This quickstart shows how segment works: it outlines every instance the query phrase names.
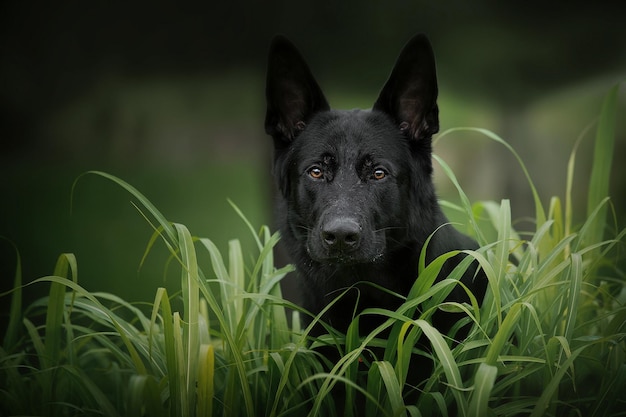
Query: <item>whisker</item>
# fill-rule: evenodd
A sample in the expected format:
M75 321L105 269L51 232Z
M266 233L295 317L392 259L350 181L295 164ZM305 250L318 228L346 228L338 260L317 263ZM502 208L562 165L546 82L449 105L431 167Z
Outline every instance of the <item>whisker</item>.
M404 230L409 229L405 226L389 226L385 227L377 229L374 230L375 233L378 232L390 230Z

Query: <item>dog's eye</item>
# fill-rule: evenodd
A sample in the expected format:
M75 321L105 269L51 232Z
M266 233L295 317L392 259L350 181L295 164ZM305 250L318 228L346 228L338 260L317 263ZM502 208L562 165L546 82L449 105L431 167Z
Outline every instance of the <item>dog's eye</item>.
M320 179L323 177L323 173L322 169L316 166L314 166L308 170L308 175L314 179Z
M375 169L372 175L372 178L376 180L381 180L385 178L387 174L385 170L380 168L376 168L378 169Z

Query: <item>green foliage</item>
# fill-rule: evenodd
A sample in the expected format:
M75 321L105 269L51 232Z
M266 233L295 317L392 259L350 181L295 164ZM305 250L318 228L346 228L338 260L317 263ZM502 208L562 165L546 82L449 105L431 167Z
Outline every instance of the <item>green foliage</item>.
M329 335L310 340L311 327L301 328L299 314L308 314L282 298L279 282L292 268L274 268L273 249L280 238L266 227L256 231L235 207L255 238L256 250L244 252L238 240L231 240L226 258L210 239L193 237L184 225L169 222L139 191L116 177L100 172L89 173L109 179L132 194L136 207L154 231L145 253L161 240L169 250L168 270L175 269L180 276L180 292L174 295L159 287L152 305L133 305L112 294L90 292L79 285L77 261L72 254L61 254L53 275L35 281L33 285L50 284L49 296L23 309L21 302L22 290L19 254L11 298L11 315L0 356L0 415L215 416L448 416L544 416L626 416L626 280L617 263L623 256L625 231L608 229L608 172L597 164L606 165L613 146L611 125L616 111L615 88L607 97L596 138L596 151L587 218L581 225L572 224L572 190L575 150L570 161L564 206L555 196L546 211L535 191L536 230L524 239L512 226L509 201L470 204L445 161L436 158L461 194L461 206L446 205L464 212L482 247L469 255L445 280L433 283L444 261L459 252L446 253L427 266L422 258L420 273L404 304L395 312L371 308L356 318L345 336L326 326ZM488 292L481 306L468 290L471 302L463 304L444 301L473 258L479 262L490 282ZM407 387L408 364L412 355L422 355L434 361L434 372L416 387ZM428 320L436 309L462 312L466 317L448 334L441 334ZM375 314L387 319L369 335L358 334L358 321ZM343 356L332 364L317 350L324 345L337 346ZM454 342L455 333L465 322L473 325L467 339ZM198 251L207 252L210 265L199 264ZM417 340L427 340L428 351L415 348ZM479 130L493 140L509 146L493 133ZM485 219L491 224L491 233L485 233ZM458 128L439 137L463 132ZM414 388L420 396L406 395ZM286 318L293 311L291 326ZM530 174L524 170L533 190ZM341 294L332 302L341 302Z

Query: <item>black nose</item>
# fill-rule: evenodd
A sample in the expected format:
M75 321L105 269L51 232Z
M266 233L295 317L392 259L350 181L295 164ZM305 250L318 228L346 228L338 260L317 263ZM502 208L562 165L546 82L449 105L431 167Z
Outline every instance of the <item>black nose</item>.
M323 241L329 249L336 251L343 251L352 249L358 246L361 236L361 226L356 220L349 218L335 218L329 220L323 225L321 234Z

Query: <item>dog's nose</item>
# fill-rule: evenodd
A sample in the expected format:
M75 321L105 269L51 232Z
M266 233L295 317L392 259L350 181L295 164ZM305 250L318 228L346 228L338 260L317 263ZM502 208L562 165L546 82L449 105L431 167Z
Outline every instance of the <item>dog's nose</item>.
M361 226L356 220L349 218L336 218L328 221L322 228L322 239L329 249L340 251L352 249L356 247L359 243L361 235Z

